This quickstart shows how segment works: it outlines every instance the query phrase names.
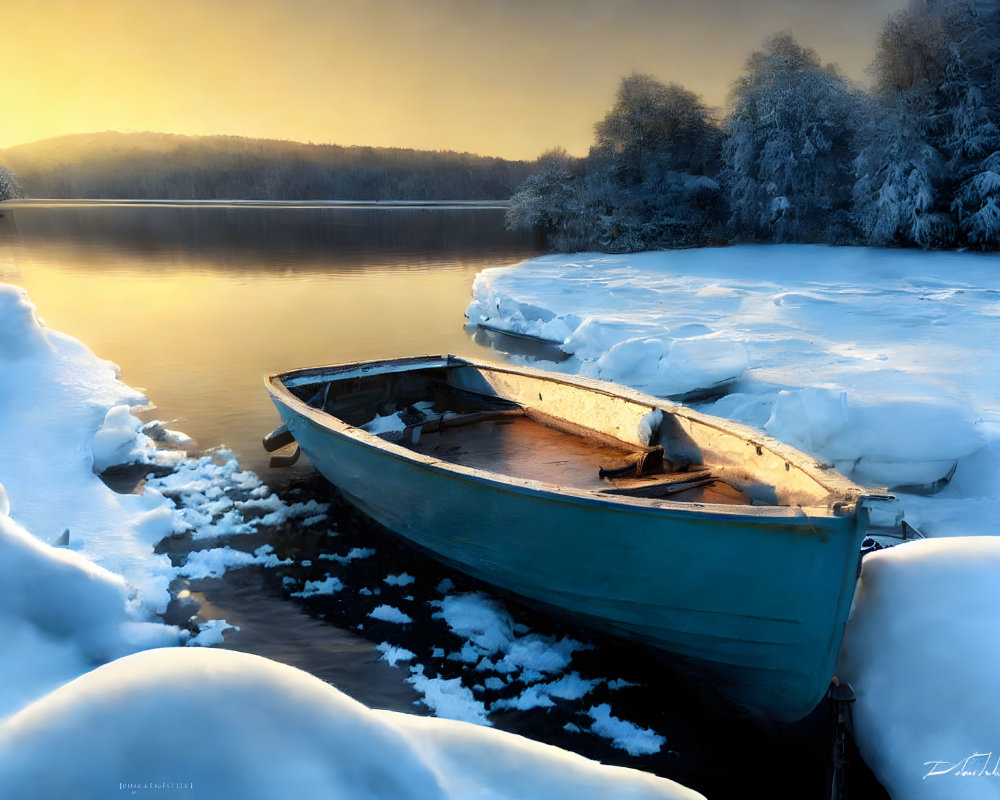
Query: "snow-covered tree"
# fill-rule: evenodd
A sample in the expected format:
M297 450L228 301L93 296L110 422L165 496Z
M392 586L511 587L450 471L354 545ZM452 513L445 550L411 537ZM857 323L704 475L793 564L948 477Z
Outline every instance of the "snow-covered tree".
M945 124L943 147L949 158L951 205L963 242L983 249L997 249L1000 245L1000 4L994 0L963 0L950 12L952 42L949 48L940 91L943 101Z
M822 66L814 50L801 47L786 31L766 40L763 49L750 54L744 74L734 83L725 124L722 179L731 210L731 225L737 237L792 241L844 240L850 234L847 226L850 190L850 122L859 94L833 66Z
M506 215L506 225L509 230L540 231L547 236L550 244L557 249L570 249L580 244L586 238L582 231L581 178L577 160L570 157L563 148L554 148L544 153L537 159L535 171L525 180L511 198Z
M705 241L717 215L720 188L712 176L717 168L720 132L709 111L695 94L676 84L664 84L649 75L634 73L622 79L612 108L595 126L595 142L588 156L584 198L596 246L615 252L662 247L691 246Z
M942 155L928 141L925 118L912 110L912 105L919 105L914 98L889 90L867 102L856 132L857 154L853 164L856 177L853 189L853 216L864 243L877 246L898 245L915 245L925 248L940 246L952 238L952 222L942 208L939 189L944 169Z
M4 200L17 198L22 196L22 190L13 172L0 165L0 201Z
M509 229L535 229L545 231L550 245L556 249L596 248L614 252L704 244L718 217L719 185L712 177L717 163L720 132L711 114L696 95L675 84L663 84L651 76L635 73L622 79L613 107L595 126L595 142L586 160L578 163L559 148L540 157L535 171L514 194L506 217Z
M695 94L676 84L664 84L649 75L634 73L622 79L617 92L615 103L603 119L595 124L595 141L590 155L608 161L623 185L640 185L661 182L666 172L705 173L717 158L716 142L718 133L707 109Z
M1000 4L995 0L912 0L907 7L886 20L871 68L875 106L858 127L859 153L856 162L855 215L872 244L898 243L932 247L966 244L987 248L1000 247L1000 184L996 168L1000 146Z

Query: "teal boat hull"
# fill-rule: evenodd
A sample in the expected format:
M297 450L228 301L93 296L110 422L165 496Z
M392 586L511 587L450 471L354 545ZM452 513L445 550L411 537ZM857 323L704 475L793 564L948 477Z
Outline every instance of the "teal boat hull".
M645 502L576 491L485 473L426 458L306 407L271 381L269 388L282 420L318 471L370 518L469 575L535 603L570 613L593 627L656 648L701 673L723 694L747 709L779 721L795 721L811 713L826 693L833 673L856 582L860 546L868 516L860 503L821 516L799 508Z

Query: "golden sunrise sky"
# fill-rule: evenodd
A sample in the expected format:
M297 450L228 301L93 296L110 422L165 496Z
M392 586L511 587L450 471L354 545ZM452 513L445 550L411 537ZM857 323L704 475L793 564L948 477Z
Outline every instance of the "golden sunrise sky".
M2 8L3 44L0 48L0 148L65 134L111 130L236 135L341 144L447 149L530 160L554 145L583 156L591 143L593 125L611 105L619 79L634 70L695 90L710 105L723 106L730 82L739 74L747 56L768 34L787 29L825 61L837 63L850 78L863 82L878 33L886 17L906 0L5 0Z

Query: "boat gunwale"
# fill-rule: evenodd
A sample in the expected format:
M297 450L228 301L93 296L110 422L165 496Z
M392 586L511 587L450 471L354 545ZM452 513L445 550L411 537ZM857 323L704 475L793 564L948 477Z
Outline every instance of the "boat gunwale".
M499 364L482 360L445 355L441 356L419 356L302 368L268 375L264 382L273 398L319 427L363 446L436 472L445 473L523 493L536 494L615 509L649 513L659 516L677 514L740 524L774 524L775 520L814 532L813 520L848 519L865 493L861 487L802 452L752 427L704 414L677 403L596 379L551 373L533 368ZM686 418L770 451L809 476L830 493L829 505L819 506L726 504L713 504L607 494L598 489L583 489L457 464L417 452L347 423L338 417L309 405L290 391L290 387L318 382L326 375L333 381L432 368L465 366L516 375L524 375L625 400Z

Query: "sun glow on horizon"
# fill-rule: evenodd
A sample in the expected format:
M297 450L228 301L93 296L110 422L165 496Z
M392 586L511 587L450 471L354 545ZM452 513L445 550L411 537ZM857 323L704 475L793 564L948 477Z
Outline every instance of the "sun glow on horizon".
M695 9L680 1L512 0L502 3L455 0L243 0L176 0L168 5L122 0L15 0L5 6L4 67L13 79L0 82L0 148L72 133L150 131L196 135L226 134L307 142L449 150L530 160L554 145L584 155L592 140L592 126L610 106L619 79L636 69L685 86L719 107L748 54L768 34L788 27L825 60L840 62L848 74L860 80L882 21L901 1L768 0L752 5L736 0L705 0Z

